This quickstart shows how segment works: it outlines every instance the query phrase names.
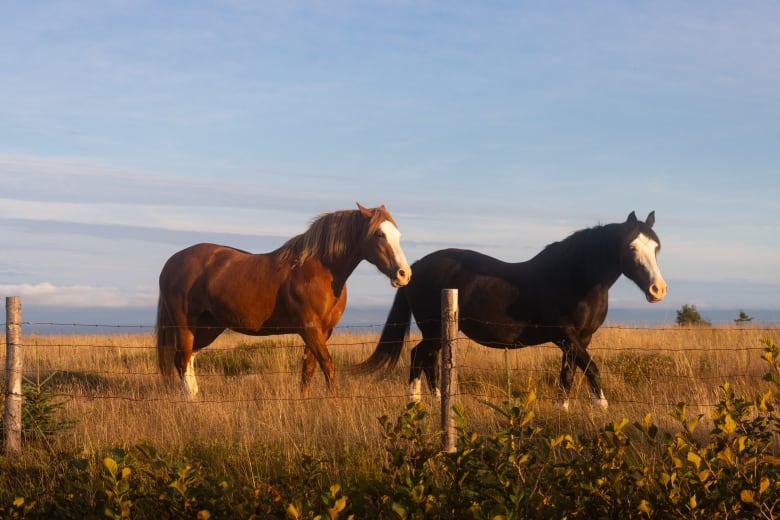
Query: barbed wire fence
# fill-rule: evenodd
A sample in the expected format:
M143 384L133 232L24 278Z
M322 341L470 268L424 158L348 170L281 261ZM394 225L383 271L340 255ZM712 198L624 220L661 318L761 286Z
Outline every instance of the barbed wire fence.
M96 401L146 402L189 402L181 394L140 392L136 388L160 378L155 362L149 362L155 347L149 343L140 345L126 340L129 335L152 335L155 325L131 325L24 322L21 316L21 298L9 296L6 300L6 337L3 428L5 454L16 454L22 450L22 378L60 373L60 380L94 381L77 387L59 391L56 396ZM634 378L636 384L654 387L673 381L684 387L689 382L691 371L678 371L667 357L682 351L691 358L721 353L731 359L714 370L696 375L698 382L715 385L738 378L748 385L758 385L764 374L759 360L764 347L755 339L776 334L780 328L753 326L729 328L735 338L709 342L704 345L686 342L685 335L693 332L706 335L709 329L672 326L639 326L619 325L602 327L615 333L650 334L643 345L617 348L594 344L588 349L595 356L613 356L607 370L624 379ZM531 364L508 361L508 353L476 346L457 332L457 327L446 329L453 319L451 309L442 312L442 345L451 345L455 352L454 360L446 352L442 355L452 376L442 380L443 394L441 404L442 432L455 434L449 414L453 403L465 398L486 399L496 397L496 388L509 398L518 380L547 380L553 387L557 381L560 359L558 348L551 345L532 347L551 359ZM199 373L206 381L220 380L239 374L283 381L288 385L298 377L300 369L293 361L288 369L284 364L236 367ZM373 349L381 324L338 327L342 335L329 343L329 348L344 351ZM229 404L286 403L304 401L302 397L277 391L252 395L226 395L213 393L201 397L199 404ZM338 399L369 402L393 400L403 403L406 399L405 374L395 375L392 391L385 385L380 394L358 383L346 394L340 394ZM22 326L40 331L49 327L59 330L99 331L101 342L83 339L83 334L56 334L57 341L44 341L40 335L22 336ZM610 404L639 405L657 404L662 398L639 394L610 396ZM262 348L273 357L304 348L302 343L290 342L265 341ZM24 366L23 354L25 350L41 348L43 344L52 364ZM660 332L679 335L681 339L672 345L657 342L652 335ZM74 353L89 349L89 366L67 363L77 357ZM636 373L644 369L642 359L650 351L654 356L651 374ZM714 407L718 400L714 396L708 400L699 399L695 404L701 408ZM306 400L330 402L331 397L314 395ZM494 351L493 363L484 363L488 350ZM212 349L216 353L235 350L235 344L229 347ZM453 439L443 439L444 449L452 449ZM119 384L111 385L104 383L111 378L122 378ZM670 400L661 404L673 407L677 402ZM121 359L121 364L103 361ZM459 378L466 384L457 385ZM553 401L553 395L544 398ZM457 307L454 320L457 324Z

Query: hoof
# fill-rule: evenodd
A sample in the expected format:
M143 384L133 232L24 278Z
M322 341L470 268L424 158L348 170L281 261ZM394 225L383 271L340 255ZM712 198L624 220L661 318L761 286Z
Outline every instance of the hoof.
M409 402L417 403L420 402L422 397L421 392L421 380L418 378L411 381L407 390L407 398Z
M602 410L607 410L608 406L608 402L604 395L603 391L598 395L593 394L592 398L592 402L593 406Z

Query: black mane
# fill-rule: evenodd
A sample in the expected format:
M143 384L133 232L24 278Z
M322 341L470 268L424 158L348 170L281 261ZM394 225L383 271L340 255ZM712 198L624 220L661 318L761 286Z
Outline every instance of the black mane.
M562 283L588 284L595 278L606 278L613 281L620 276L619 251L625 240L627 231L625 223L616 223L586 228L576 231L562 240L549 244L528 262L541 272L549 272L554 277L560 277Z

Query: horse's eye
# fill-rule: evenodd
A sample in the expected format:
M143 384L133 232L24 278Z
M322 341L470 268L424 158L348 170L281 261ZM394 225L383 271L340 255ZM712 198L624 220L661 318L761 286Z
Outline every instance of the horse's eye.
M375 237L381 239L386 237L385 233L382 231L380 230L376 232Z

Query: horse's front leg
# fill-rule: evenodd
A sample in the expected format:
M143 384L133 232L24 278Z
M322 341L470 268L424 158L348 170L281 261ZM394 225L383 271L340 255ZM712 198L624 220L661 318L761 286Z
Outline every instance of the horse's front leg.
M582 369L588 381L591 391L592 401L593 405L603 410L608 409L608 402L604 394L600 381L600 373L596 364L591 358L585 347L577 348L575 361L577 366Z
M316 359L308 346L304 348L304 354L302 362L302 367L300 389L302 397L307 398L310 396L310 385L316 366Z
M303 361L301 384L301 392L303 397L309 397L311 381L317 364L319 365L324 375L329 394L332 398L336 396L334 385L335 375L335 366L329 353L326 345L327 335L321 332L311 330L304 334L303 338L306 344Z
M564 340L556 343L562 351L562 363L560 377L561 394L556 400L556 405L568 412L569 398L576 368L581 368L589 383L593 405L604 410L608 408L608 402L601 387L599 369L586 350L577 340Z

